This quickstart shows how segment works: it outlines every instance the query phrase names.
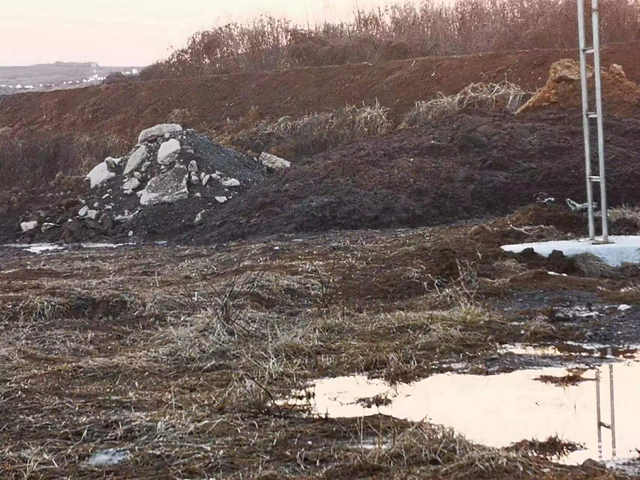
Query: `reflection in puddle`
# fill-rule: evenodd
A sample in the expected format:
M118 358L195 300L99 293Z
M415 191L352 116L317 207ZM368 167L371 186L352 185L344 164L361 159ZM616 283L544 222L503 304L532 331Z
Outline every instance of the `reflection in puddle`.
M640 363L627 361L584 371L583 377L591 380L561 387L535 380L542 375L565 377L569 371L565 368L549 368L517 371L513 373L491 376L440 374L412 384L392 387L380 380L369 380L363 376L344 377L322 380L313 386L312 408L315 414L333 417L358 417L380 413L414 421L425 420L450 427L476 443L497 447L505 447L524 439L545 440L554 435L564 440L584 445L585 449L571 453L561 461L568 464L579 464L590 458L599 459L598 434L602 435L602 456L605 460L637 458L640 445L640 410L637 403L640 398ZM610 400L609 367L615 380L615 406L617 453L612 453L612 440L610 430L605 427L598 429L596 391L599 386L601 422L608 425L611 417ZM360 399L377 396L391 400L377 407ZM603 379L598 384L595 380L597 372Z
M593 358L596 357L604 358L611 357L619 359L636 359L640 360L639 346L613 347L613 348L603 345L571 342L567 342L560 345L554 346L535 346L519 344L512 345L508 345L502 348L499 353L510 353L516 355L541 356L580 356Z

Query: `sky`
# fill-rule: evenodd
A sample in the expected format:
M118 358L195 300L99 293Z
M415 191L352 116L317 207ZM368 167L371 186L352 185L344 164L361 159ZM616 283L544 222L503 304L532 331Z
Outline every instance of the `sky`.
M26 65L59 61L95 61L104 66L144 66L166 57L172 49L182 47L194 32L233 21L245 21L254 19L264 14L287 18L301 24L347 19L356 7L368 8L386 5L390 0L90 0L3 0L0 9L0 65Z

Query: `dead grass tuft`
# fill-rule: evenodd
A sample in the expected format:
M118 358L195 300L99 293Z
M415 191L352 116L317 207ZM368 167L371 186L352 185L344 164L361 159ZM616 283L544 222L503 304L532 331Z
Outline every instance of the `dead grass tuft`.
M258 152L272 150L281 155L291 157L308 156L364 138L385 134L391 130L392 125L388 117L388 109L376 102L373 106L359 106L349 105L337 111L311 114L298 119L284 117L273 123L263 122L258 124L255 128L241 133L232 140L233 144Z
M457 94L448 96L441 94L432 100L417 102L413 109L404 118L401 128L408 128L426 125L433 121L449 116L468 109L488 111L506 111L514 114L529 94L518 85L505 81L497 84L475 83L466 87Z

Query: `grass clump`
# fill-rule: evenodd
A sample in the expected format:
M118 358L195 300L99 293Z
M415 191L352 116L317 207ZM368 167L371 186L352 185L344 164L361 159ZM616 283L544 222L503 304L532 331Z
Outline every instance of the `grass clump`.
M255 127L238 135L233 141L235 145L257 151L264 151L273 150L278 154L289 157L309 156L360 139L384 134L392 130L392 124L388 117L388 110L377 102L373 105L364 105L360 106L348 105L336 111L312 114L296 119L289 117L284 117L275 122L261 122Z
M446 117L467 109L490 111L506 111L510 113L515 113L529 94L519 86L513 83L504 81L497 84L491 83L475 83L469 85L455 95L446 96L441 93L436 98L426 101L417 102L413 109L405 116L402 127L407 128L425 125L432 121Z

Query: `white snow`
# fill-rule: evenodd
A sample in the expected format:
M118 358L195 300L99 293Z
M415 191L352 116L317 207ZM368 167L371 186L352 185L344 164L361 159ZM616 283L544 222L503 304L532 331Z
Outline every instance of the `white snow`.
M550 255L554 250L560 251L567 256L573 256L586 253L592 254L598 257L611 266L616 267L626 263L640 263L640 236L611 236L609 244L598 244L586 239L580 240L558 241L534 243L507 245L500 247L505 251L515 253L520 253L526 249L531 248L537 253L546 257Z

